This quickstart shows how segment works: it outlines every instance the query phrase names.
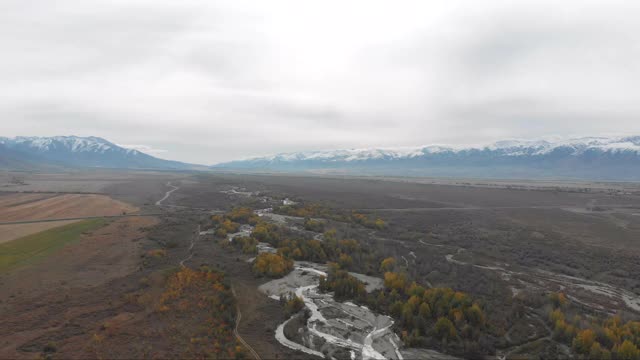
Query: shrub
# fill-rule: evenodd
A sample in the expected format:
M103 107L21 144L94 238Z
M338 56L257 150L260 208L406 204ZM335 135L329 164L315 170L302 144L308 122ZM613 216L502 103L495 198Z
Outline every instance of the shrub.
M150 250L147 252L147 256L155 258L162 258L166 257L166 250L162 249L152 249L154 250Z
M384 273L393 271L395 269L396 261L393 257L389 257L384 259L381 263L380 268L380 272Z

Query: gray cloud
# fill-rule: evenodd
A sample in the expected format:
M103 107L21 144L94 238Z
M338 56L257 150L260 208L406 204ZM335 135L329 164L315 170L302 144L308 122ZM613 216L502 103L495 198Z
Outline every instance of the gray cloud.
M0 17L0 130L4 136L77 134L101 136L121 144L143 144L150 153L162 148L161 157L201 163L210 163L266 153L348 147L421 145L434 142L477 143L512 137L617 133L640 133L640 90L640 44L635 39L640 30L640 5L627 1L450 1L446 2L402 1L303 2L279 0L271 2L122 0L62 1L5 0Z

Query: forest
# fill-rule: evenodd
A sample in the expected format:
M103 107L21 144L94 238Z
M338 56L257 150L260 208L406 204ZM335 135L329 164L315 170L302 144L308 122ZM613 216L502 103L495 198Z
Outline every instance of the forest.
M327 278L321 277L319 289L324 292L333 292L337 300L351 300L374 309L378 312L391 315L396 321L396 327L405 345L412 347L425 347L441 349L446 352L468 357L474 357L492 353L495 349L492 344L496 341L492 337L481 306L467 294L447 288L426 288L409 279L407 273L390 271L384 272L384 289L366 293L365 284L350 274L338 264L330 263ZM392 257L382 260L380 269L392 270L391 264L396 262Z
M386 226L386 222L381 218L374 215L370 215L359 213L355 211L347 211L334 209L318 204L298 204L294 205L286 205L275 207L274 206L273 213L309 219L310 218L321 218L346 223L358 224L368 228L380 230L384 229Z

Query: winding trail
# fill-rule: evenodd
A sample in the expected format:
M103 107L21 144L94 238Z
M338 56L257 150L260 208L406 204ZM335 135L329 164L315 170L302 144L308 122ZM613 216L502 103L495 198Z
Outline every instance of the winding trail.
M185 262L191 259L194 255L193 249L196 243L200 236L201 229L200 225L198 225L194 236L192 237L190 245L188 249L188 256L180 261L179 265L184 268L185 267L184 262Z
M236 301L237 316L234 331L234 335L238 340L252 355L256 360L261 360L260 356L257 353L241 336L238 331L238 327L240 323L241 319L241 311ZM184 263L194 257L194 247L197 241L200 237L201 231L201 227L199 224L198 226L193 237L192 237L190 245L188 249L188 256L183 259L178 264L183 268L185 267ZM231 288L234 298L238 298L232 285Z
M237 315L234 330L234 334L237 339L252 355L256 360L261 360L261 358L257 352L245 341L239 333L238 331L238 327L240 323L242 314L241 313L239 305L236 303ZM231 286L231 289L235 299L237 296L235 290L233 286Z
M168 199L173 192L177 191L180 187L172 185L169 181L166 185L172 188L171 190L167 191L163 198L162 198L155 203L156 206L161 206L165 208L182 209L194 210L203 211L207 211L213 213L223 213L223 211L214 209L188 206L182 205L177 205L163 204L164 201Z
M171 190L167 191L163 198L162 198L155 203L156 206L162 206L162 202L163 202L169 198L172 193L179 189L179 187L177 186L172 185L169 181L166 185L173 188Z
M198 225L194 235L191 239L190 245L188 249L187 256L179 262L180 267L184 268L185 267L184 263L192 258L194 255L193 249L196 243L200 236L201 231L201 227L202 226ZM166 192L163 198L162 198L155 203L158 206L162 206L162 203L169 198L172 193L180 188L171 184L171 182L167 182L167 186L171 187L172 189Z
M238 327L240 323L242 315L239 306L236 301L237 315L233 332L238 341L249 351L256 360L262 360L258 354L241 336L238 331ZM201 226L198 224L194 235L191 239L190 245L188 249L188 255L178 263L183 268L186 266L183 264L193 258L194 254L193 250L201 234ZM181 187L175 186L169 182L165 184L173 189L166 192L163 198L162 198L155 203L156 206L163 206L162 203L170 197L173 192L177 191ZM231 286L232 293L235 299L237 296L234 287ZM187 208L185 207L168 205L164 205L168 207Z
M82 220L97 219L113 219L131 217L145 217L162 215L162 213L156 213L134 214L107 215L85 216L62 218L55 218L32 220L20 220L16 221L0 222L0 225L16 225L20 224L43 223L49 222L68 221ZM171 194L175 191L179 189L179 187L171 185L169 181L166 185L172 187L172 189L166 192L163 198L162 198L155 203L158 206L162 206L162 202L169 198Z

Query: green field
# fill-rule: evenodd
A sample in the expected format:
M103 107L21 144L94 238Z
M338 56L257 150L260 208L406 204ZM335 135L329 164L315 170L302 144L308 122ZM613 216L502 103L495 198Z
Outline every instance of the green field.
M104 225L107 221L104 219L92 219L55 228L0 244L0 273L5 272L16 267L37 261L60 249L66 245L74 242L80 239L81 235L85 232L96 229Z

